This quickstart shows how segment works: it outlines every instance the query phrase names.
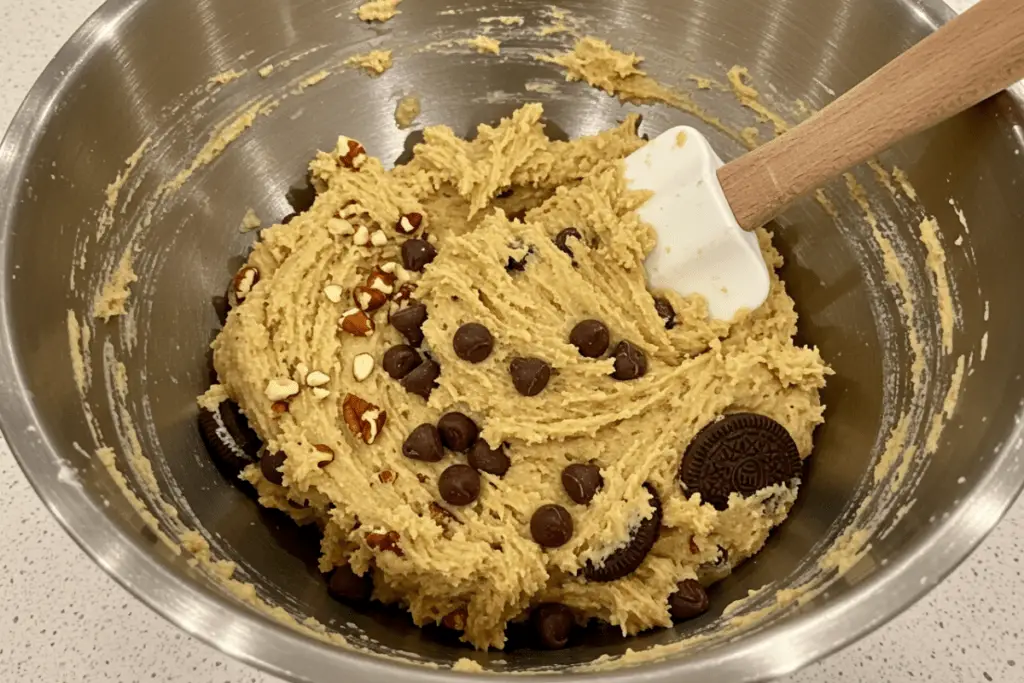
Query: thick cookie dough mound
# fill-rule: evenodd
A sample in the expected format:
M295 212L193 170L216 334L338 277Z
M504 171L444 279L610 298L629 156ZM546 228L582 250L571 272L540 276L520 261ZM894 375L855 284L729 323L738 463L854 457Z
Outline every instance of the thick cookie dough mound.
M634 213L647 197L625 189L621 160L642 145L632 117L617 128L571 142L550 141L543 132L541 105L531 104L467 143L445 127L429 128L409 164L389 170L347 137L310 164L319 195L309 211L264 231L234 285L238 302L213 346L216 370L227 396L236 401L267 448L263 461L242 473L259 490L261 503L323 528L322 571L348 566L357 576L372 572L374 600L402 603L418 624L439 623L464 631L464 639L480 648L503 646L506 623L542 603L563 603L580 623L592 617L621 627L626 635L672 623L669 599L686 579L711 580L759 550L772 527L785 519L796 489L777 484L744 498L734 493L722 510L683 490L677 477L682 454L698 431L725 413L746 412L768 416L784 426L805 458L822 415L818 394L828 370L815 350L793 345L797 314L776 276L766 304L730 324L708 320L703 300L666 293L657 308L642 267L655 237ZM446 449L438 462L426 427L415 458L403 455L403 444L416 428L452 411L471 417L489 448L503 445L509 463L503 475L501 454ZM407 350L389 356L388 370L436 361L440 375L399 382L382 369L385 352L417 335L416 306L423 305L427 316L415 356ZM587 357L569 340L575 325L590 318L605 323L611 345L598 358ZM524 395L509 370L515 358L541 359L550 371L546 385L532 397ZM651 548L633 572L613 581L601 569L612 554L617 567L637 564L622 548L638 537ZM646 361L646 373L629 364L623 380L612 354L623 340ZM542 547L533 519L539 508L560 505L571 525L556 511L541 536L558 539ZM473 436L451 419L440 435L450 444ZM458 354L452 339L465 323L479 323L492 338L471 327ZM761 247L773 271L782 260L761 232ZM467 460L481 471L476 492L468 468L440 475ZM573 470L571 497L561 474L568 465L596 465ZM595 343L592 329L584 345L592 356Z

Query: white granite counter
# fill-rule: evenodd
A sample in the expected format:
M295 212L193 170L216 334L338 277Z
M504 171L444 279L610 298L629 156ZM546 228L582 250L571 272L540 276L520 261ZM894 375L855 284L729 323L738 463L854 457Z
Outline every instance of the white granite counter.
M186 635L148 609L120 587L78 549L36 497L5 446L0 446L0 681L87 682L125 683L151 680L187 683L273 683L279 680L242 665ZM1011 683L1024 680L1024 541L1024 502L1019 502L979 549L953 574L908 612L853 646L790 678L787 683L852 683L996 681ZM99 0L58 0L46 3L0 0L0 24L4 36L0 53L0 130L4 130L38 73L71 33L100 4ZM973 0L949 0L956 10L969 6Z

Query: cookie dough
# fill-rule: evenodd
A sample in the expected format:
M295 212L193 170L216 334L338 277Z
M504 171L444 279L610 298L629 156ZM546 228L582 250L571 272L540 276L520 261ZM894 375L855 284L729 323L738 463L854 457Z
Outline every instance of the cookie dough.
M669 596L688 578L708 583L760 550L773 526L784 520L797 491L776 485L744 498L734 493L723 510L683 493L677 477L682 453L698 431L727 412L753 412L771 417L787 429L803 459L811 453L813 428L823 421L819 392L829 371L816 350L794 345L797 315L775 270L783 263L764 230L757 234L772 275L771 295L760 308L729 323L709 320L704 300L663 291L657 307L645 279L643 262L656 240L634 212L647 196L626 189L621 160L642 145L634 115L616 128L570 142L548 140L543 131L541 105L529 103L495 127L481 126L474 141L460 140L448 127L428 127L410 162L389 171L352 139L341 138L336 149L318 154L309 167L319 195L309 211L262 232L237 283L243 290L213 346L215 367L225 395L236 401L265 445L273 470L252 464L242 474L260 493L260 502L323 529L321 570L348 566L357 574L372 573L374 600L404 605L417 624L443 623L478 648L503 648L506 625L542 602L567 605L580 623L593 618L618 626L625 635L672 624ZM468 460L448 447L439 461L403 456L403 443L415 429L453 411L478 424L480 440L504 448L509 465L479 474L479 491L461 498L438 490L442 473ZM407 342L388 318L420 303L426 308L422 348L441 368L429 400L407 391L383 369L385 351ZM584 573L620 549L659 512L652 488L660 499L660 534L638 569L615 581L587 580ZM543 547L531 532L531 519L544 506L560 506L571 518L571 534L561 546ZM551 369L545 387L533 396L518 390L508 369L515 358L541 359ZM591 359L569 340L574 327L586 319L600 320L609 330L610 350ZM600 488L570 497L560 474L573 463L599 467ZM478 344L455 348L453 337L468 322L484 326L493 339L485 355ZM625 341L646 359L645 372L620 374L615 350ZM437 252L420 274L403 266L402 244L420 238L418 254ZM365 317L353 308L372 308L373 284L390 300ZM466 428L440 433L447 444L467 439ZM470 463L487 461L488 453L472 452Z

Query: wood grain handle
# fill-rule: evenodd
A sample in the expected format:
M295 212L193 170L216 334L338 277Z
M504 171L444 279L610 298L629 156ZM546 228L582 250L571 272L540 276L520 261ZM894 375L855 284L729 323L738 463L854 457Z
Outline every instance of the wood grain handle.
M785 134L722 167L718 172L720 183L740 225L750 231L781 213L792 201L905 138L957 114L1024 77L1024 0L982 0L976 5L929 36L812 117Z

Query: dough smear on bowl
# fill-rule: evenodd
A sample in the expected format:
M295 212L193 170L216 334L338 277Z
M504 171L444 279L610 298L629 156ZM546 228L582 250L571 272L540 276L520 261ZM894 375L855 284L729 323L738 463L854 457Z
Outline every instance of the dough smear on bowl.
M813 429L823 420L819 394L829 370L815 350L794 345L797 315L775 271L782 263L764 230L758 236L772 275L771 295L762 307L729 323L708 320L703 299L647 290L643 263L656 238L634 213L647 197L625 188L621 159L643 145L633 116L617 128L566 143L546 138L540 104L529 104L495 127L481 126L473 142L460 139L447 127L428 128L410 163L388 170L356 141L341 137L335 150L319 153L309 166L318 194L312 207L286 224L265 229L232 287L235 304L213 345L215 367L225 396L236 403L264 444L262 459L241 474L258 489L261 503L323 530L321 570L332 573L332 593L343 599L364 599L372 581L372 599L406 606L417 624L441 623L478 648L503 648L507 623L537 613L557 619L564 604L578 624L594 618L620 627L625 635L667 625L689 609L681 604L762 547L771 529L785 518L796 495L796 479L702 504L699 492L680 484L680 460L697 433L726 414L755 412L784 426L800 459L811 454Z

